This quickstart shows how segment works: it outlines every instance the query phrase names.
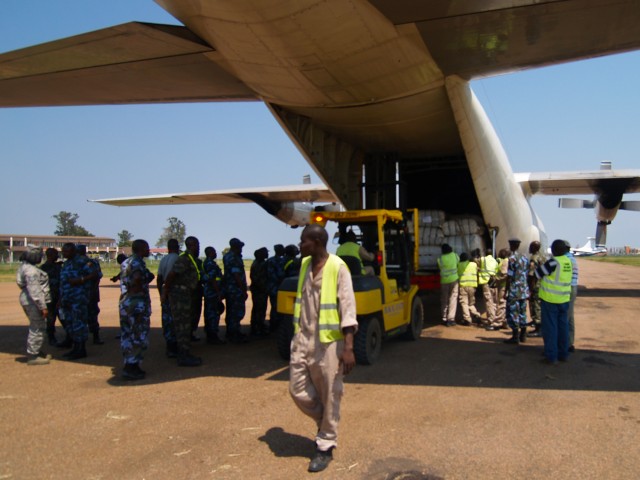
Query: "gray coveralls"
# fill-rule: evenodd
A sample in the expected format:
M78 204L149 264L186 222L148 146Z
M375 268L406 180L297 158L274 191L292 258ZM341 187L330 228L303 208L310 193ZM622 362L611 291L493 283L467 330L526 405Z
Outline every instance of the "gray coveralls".
M310 265L302 287L302 299L300 317L300 331L293 338L291 346L290 373L290 393L294 401L301 411L315 420L318 428L316 439L317 448L323 452L337 446L337 433L340 416L340 403L343 392L343 375L340 360L344 346L344 340L324 344L319 341L318 330L320 292L324 267L314 279ZM357 327L355 299L350 274L347 267L342 265L338 274L338 305L342 329L349 327Z

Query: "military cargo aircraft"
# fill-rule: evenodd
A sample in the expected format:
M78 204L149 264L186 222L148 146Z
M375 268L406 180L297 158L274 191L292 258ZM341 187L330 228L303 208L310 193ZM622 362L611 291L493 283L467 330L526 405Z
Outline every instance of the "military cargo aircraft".
M578 179L608 212L605 222L610 222L622 203L621 194L639 192L640 171L576 172L565 175L564 184L550 173L516 178L494 129L468 83L474 79L640 48L640 10L638 0L499 0L490 2L382 0L280 1L156 0L185 26L147 24L133 22L0 55L0 107L186 102L263 101L323 182L334 201L348 209L409 207L444 210L448 215L467 214L480 215L502 245L513 235L525 241L546 240L542 224L528 202L533 193L574 194L568 183ZM259 204L273 192L248 191ZM600 227L598 244L606 231ZM152 196L138 201L147 205ZM199 204L198 195L189 198Z

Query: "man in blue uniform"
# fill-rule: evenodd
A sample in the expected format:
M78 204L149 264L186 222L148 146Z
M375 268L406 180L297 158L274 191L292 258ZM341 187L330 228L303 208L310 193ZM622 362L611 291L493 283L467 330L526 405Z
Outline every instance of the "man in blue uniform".
M72 350L63 355L66 359L75 360L87 357L85 345L88 335L88 314L89 292L85 284L90 280L89 276L94 272L88 268L85 260L77 255L76 246L71 243L65 243L62 249L63 256L66 260L61 268L60 284L61 290L60 305L65 327L72 340L73 346Z
M77 255L85 262L87 270L91 271L85 284L88 291L89 300L88 307L88 328L93 337L93 344L100 345L104 344L99 335L100 325L99 326L98 316L100 312L99 304L100 300L100 294L99 285L100 281L103 276L99 261L86 255L86 245L77 245Z
M149 244L144 240L135 240L132 244L132 254L121 276L121 281L126 287L126 292L120 299L119 306L121 333L121 347L124 359L124 365L122 377L127 380L138 380L145 378L145 373L139 366L148 347L148 336L150 327L151 301L149 291L149 284L155 277L147 268L143 258L149 257Z
M265 322L268 298L267 287L267 277L266 262L268 255L268 250L265 246L254 252L254 260L250 269L250 277L251 281L250 290L252 295L251 328L251 335L256 336L262 336L268 334L268 330Z
M515 344L526 342L527 306L527 300L529 296L529 290L527 279L529 268L529 261L527 257L517 251L521 242L518 238L509 239L509 244L511 253L508 260L508 266L506 282L506 317L507 323L512 331L512 337L504 342L506 343Z
M226 302L226 316L225 318L227 329L226 335L228 340L234 343L242 343L247 341L247 337L241 333L240 324L245 315L245 304L247 297L247 284L244 263L242 257L242 249L245 244L236 238L232 238L229 243L231 249L223 256L224 272L224 279Z
M216 261L217 253L213 247L209 246L205 248L206 259L203 264L203 270L202 281L204 289L204 301L205 331L207 338L207 343L212 344L224 344L225 342L219 338L218 331L219 331L220 307L224 294L222 288L222 272Z

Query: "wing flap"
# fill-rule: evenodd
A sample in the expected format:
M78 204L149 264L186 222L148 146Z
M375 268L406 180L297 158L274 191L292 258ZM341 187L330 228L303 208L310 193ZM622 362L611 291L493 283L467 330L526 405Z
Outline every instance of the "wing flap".
M184 27L133 22L7 53L0 55L0 107L144 103L231 100L256 100L256 94L218 64L216 52Z
M293 186L222 190L203 192L175 193L160 195L144 196L89 200L93 202L116 206L177 205L184 204L222 204L255 202L256 194L270 201L277 202L335 202L336 198L330 190L323 185L295 185Z

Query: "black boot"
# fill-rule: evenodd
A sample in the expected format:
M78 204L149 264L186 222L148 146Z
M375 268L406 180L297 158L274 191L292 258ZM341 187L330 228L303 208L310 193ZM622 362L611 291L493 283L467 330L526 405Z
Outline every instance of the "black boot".
M179 352L177 356L177 366L190 367L200 366L202 363L202 358L191 355L188 351L186 352Z
M74 345L73 344L71 337L68 335L66 335L65 339L62 341L57 343L56 346L56 347L61 348L70 348Z
M140 380L145 378L145 373L139 369L138 363L126 363L123 369L122 374L122 378L126 380Z
M85 346L85 342L74 342L74 349L69 353L64 355L67 359L71 360L75 360L80 359L87 357Z
M521 327L520 329L519 338L519 342L521 343L525 343L526 341L527 335L527 331L526 327Z
M103 345L104 343L104 342L100 337L99 332L94 332L93 335L93 344L96 345Z
M512 329L512 336L510 339L504 340L504 343L509 344L518 344L519 342L519 328L514 328L516 329Z
M542 335L540 329L540 325L535 325L534 330L527 335L528 337L533 338L541 337Z
M167 342L166 347L166 356L169 358L175 358L178 356L178 352L177 343L175 342Z

